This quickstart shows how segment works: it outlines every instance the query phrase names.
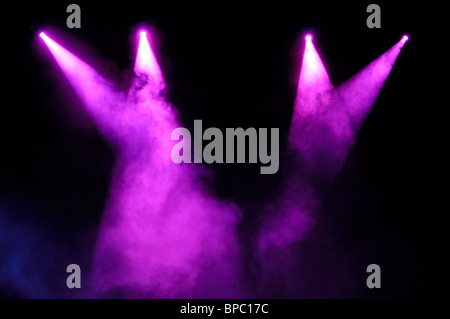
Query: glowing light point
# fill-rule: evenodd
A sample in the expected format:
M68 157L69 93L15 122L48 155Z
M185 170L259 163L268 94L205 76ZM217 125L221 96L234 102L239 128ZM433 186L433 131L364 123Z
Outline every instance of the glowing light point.
M401 40L401 41L404 45L409 39L409 36L408 35L404 35Z
M309 42L312 41L312 36L310 35L306 35L305 39L307 39L305 40Z
M141 37L145 37L146 36L146 32L145 31L141 31L140 34Z

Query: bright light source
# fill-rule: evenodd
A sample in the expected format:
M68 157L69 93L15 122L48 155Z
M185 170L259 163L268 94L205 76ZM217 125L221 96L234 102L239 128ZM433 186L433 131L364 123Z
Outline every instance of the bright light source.
M408 35L404 35L402 39L403 42L405 42L409 40L409 36Z
M44 32L40 32L39 35L46 43L49 39L48 37Z
M308 36L307 34L305 38L306 40L307 41L312 41L312 36L308 34Z
M153 89L159 90L159 85L163 85L163 76L161 72L158 64L148 41L147 32L144 30L140 30L140 36L138 50L136 57L134 70L138 73L145 73L151 77L152 81Z

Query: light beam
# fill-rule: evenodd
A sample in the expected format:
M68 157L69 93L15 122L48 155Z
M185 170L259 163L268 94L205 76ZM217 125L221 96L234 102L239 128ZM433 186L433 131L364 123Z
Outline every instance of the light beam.
M120 97L114 92L112 83L108 81L89 65L85 62L70 52L48 36L43 31L39 35L47 46L58 65L75 91L82 100L86 109L91 117L98 125L105 135L111 137L112 132L110 130L113 124L119 119L111 106L120 103Z

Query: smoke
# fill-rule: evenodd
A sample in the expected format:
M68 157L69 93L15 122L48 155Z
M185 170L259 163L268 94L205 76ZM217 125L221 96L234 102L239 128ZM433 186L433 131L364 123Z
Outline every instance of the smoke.
M90 297L213 298L236 298L271 294L272 284L278 280L274 286L291 286L290 277L298 271L295 267L296 254L295 245L305 239L316 224L317 216L323 204L324 190L329 187L341 169L361 127L377 97L399 53L399 44L337 89L332 86L325 68L311 41L306 46L288 141L288 154L282 183L271 202L264 203L262 221L254 249L259 260L260 282L258 287L250 287L243 275L243 248L237 230L242 218L242 209L229 201L216 199L209 188L211 173L202 166L175 164L170 157L174 142L170 139L172 131L180 126L175 108L166 100L165 91L166 83L145 34L141 33L139 47L134 68L135 76L128 92L121 91L111 82L105 79L89 65L46 36L42 36L53 56L102 134L116 148L117 156L107 201L93 254L93 262L88 289ZM25 269L13 267L14 263L26 264L30 257L24 249L22 253L2 253L10 259L1 269L3 277L18 283L19 290L30 290L26 282L20 282ZM2 241L17 237L22 230L12 229ZM15 243L18 247L30 247L31 241L25 238ZM47 296L47 291L36 291L35 296ZM304 270L309 266L303 260Z
M74 89L81 98L90 115L103 134L117 149L117 160L113 173L109 197L102 220L94 253L93 270L91 276L92 296L155 297L238 296L240 288L239 268L240 250L235 231L241 213L237 206L216 200L208 194L205 181L209 179L209 173L196 167L174 164L170 156L173 143L170 138L172 131L180 126L175 110L164 97L165 81L145 35L141 33L140 41L134 69L135 77L127 94L114 90L114 85L100 76L93 68L46 36L44 38L50 50ZM210 288L220 286L220 290Z
M49 238L45 229L36 225L36 223L22 221L17 217L21 212L0 207L0 296L8 298L44 298L53 296L55 287L51 284L52 282L51 277L59 276L55 271L57 267L57 260L62 257L63 250ZM64 269L61 274L64 276Z

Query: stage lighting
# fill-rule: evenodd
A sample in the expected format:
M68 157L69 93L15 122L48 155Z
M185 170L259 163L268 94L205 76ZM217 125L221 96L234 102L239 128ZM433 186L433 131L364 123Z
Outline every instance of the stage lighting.
M310 179L315 183L322 184L335 178L342 168L351 149L357 139L358 134L380 93L408 37L406 34L401 40L354 76L335 89L331 83L325 67L312 41L306 40L294 109L288 141L291 149L297 150L302 159L302 166Z
M140 73L138 74L145 73L152 79L152 83L153 89L159 91L164 82L162 73L158 64L148 41L147 32L144 30L140 30L140 36L138 50L135 62L135 72Z
M307 34L305 38L306 40L307 41L312 41L312 36L308 34L308 36Z

